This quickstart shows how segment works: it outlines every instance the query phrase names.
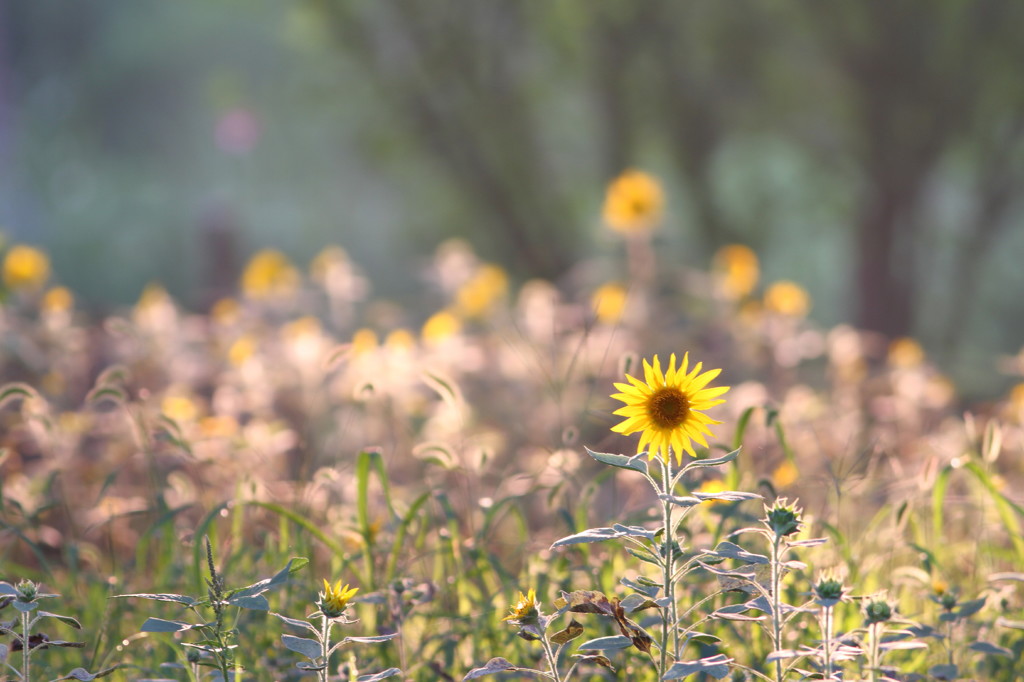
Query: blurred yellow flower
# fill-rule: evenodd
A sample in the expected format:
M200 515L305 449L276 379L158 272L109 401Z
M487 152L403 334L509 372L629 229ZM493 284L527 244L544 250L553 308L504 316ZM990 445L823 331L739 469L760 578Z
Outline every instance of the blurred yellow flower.
M41 250L31 246L18 244L11 247L4 258L2 274L5 286L12 290L34 290L39 288L46 282L50 275L50 260L46 253Z
M322 284L326 282L331 269L336 267L345 265L348 261L348 253L342 248L335 245L330 245L321 250L314 258L311 262L309 267L310 275L314 281Z
M414 347L416 342L414 336L406 329L399 328L392 331L387 335L384 344L387 348L394 350L410 350Z
M479 268L473 276L456 291L456 306L463 315L470 317L479 317L488 312L500 298L506 294L508 287L508 276L502 268L493 264L485 264Z
M371 329L367 328L360 328L353 335L351 346L353 354L357 355L364 354L378 348L378 334Z
M68 288L62 286L58 286L50 289L45 293L41 301L40 306L43 311L47 313L61 313L70 310L74 304L74 296Z
M677 462L681 464L683 450L696 457L691 440L695 440L704 447L708 447L704 434L713 435L707 425L720 423L700 412L726 401L717 398L728 391L729 387L704 388L722 372L718 368L701 374L702 362L689 371L688 352L677 371L675 354L671 355L667 370L663 374L657 354L653 359L653 365L644 360L644 382L626 374L630 384L616 382L615 386L620 392L610 396L626 404L613 413L625 417L624 421L612 427L613 431L626 435L642 431L637 450L640 454L649 443L649 459L659 456L665 462L669 462L669 452L674 450Z
M794 282L785 280L773 283L766 292L764 298L764 304L766 309L772 312L793 317L803 317L809 313L811 306L811 299L805 289Z
M236 322L239 318L241 311L241 307L239 303L236 299L229 297L218 299L211 308L210 315L214 322L221 325L230 325Z
M172 303L170 295L162 285L156 282L150 282L144 288L136 304L136 312L143 312Z
M340 579L333 586L324 578L324 591L320 593L320 600L319 604L322 612L327 618L336 618L342 615L352 597L357 593L359 588L352 588L346 583L343 587Z
M199 423L201 433L206 438L229 437L237 433L239 426L237 420L233 417L225 415L213 415L201 419Z
M535 589L530 588L526 594L519 592L519 597L516 603L510 607L510 613L501 620L505 621L510 621L517 624L534 624L538 622L539 618L539 605L536 599Z
M722 479L712 479L704 482L700 487L698 492L706 494L713 494L722 492L727 490L727 487ZM711 505L724 503L726 500L716 499L703 500L703 504Z
M1017 383L1011 390L1009 396L1009 401L1013 410L1018 417L1020 421L1024 422L1024 383Z
M241 287L244 294L250 298L260 300L286 295L294 291L298 286L300 278L297 270L283 253L270 249L260 251L253 256L246 267L241 278Z
M178 423L194 421L198 415L198 409L194 402L187 397L179 395L170 395L165 396L161 404L161 413Z
M657 179L646 173L631 168L610 183L607 189L603 212L604 220L609 227L622 233L634 233L651 229L660 221L664 208L664 197L662 188Z
M714 257L714 267L722 276L722 284L725 295L731 299L739 299L751 294L759 281L759 259L753 250L743 244L729 244L718 250Z
M925 353L921 345L914 339L907 337L901 337L893 340L889 345L888 350L888 362L891 366L901 368L910 368L919 366L925 361Z
M790 459L785 459L773 472L771 478L773 486L778 489L787 487L793 484L799 477L799 472L795 464Z
M596 289L591 298L591 305L599 322L606 324L615 324L620 321L625 310L627 299L627 291L622 285L616 282L609 282Z
M437 343L449 338L459 333L461 329L461 322L457 316L448 310L442 310L431 316L424 324L421 331L421 335L424 341L428 343Z
M318 318L307 315L292 321L284 325L281 332L283 337L287 340L292 341L297 341L309 337L315 337L319 335L321 330L321 324Z
M233 342L228 351L227 357L229 361L233 366L240 367L250 358L255 354L257 347L255 339L250 335L244 335Z

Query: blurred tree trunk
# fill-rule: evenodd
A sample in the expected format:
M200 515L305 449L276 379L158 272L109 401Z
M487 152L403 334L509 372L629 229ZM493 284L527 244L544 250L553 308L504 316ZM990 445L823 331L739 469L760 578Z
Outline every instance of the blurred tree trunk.
M0 211L13 211L14 194L12 129L14 124L13 117L11 73L11 50L8 44L10 37L8 33L11 24L8 17L8 9L6 0L0 0ZM0 214L0 222L11 220L13 216Z
M990 2L964 3L954 1L930 4L926 13L922 4L873 2L847 4L838 12L824 6L808 5L825 44L848 81L853 117L852 148L862 170L860 205L856 218L856 281L859 297L858 322L864 328L895 336L914 333L919 286L932 257L926 246L931 235L926 194L938 168L966 148L984 147L980 141L991 136L991 129L1014 130L1016 125L1006 126L1007 114L1019 120L1019 110L1007 109L999 79L987 71L1010 66L1001 40L991 53L992 35L1013 22L1009 15L1017 13L1008 3ZM996 235L1005 225L1003 218L1010 201L999 176L1010 170L1008 162L994 154L983 154L972 159L971 172L994 183L977 183L977 211L968 218L966 248L959 249L954 261L954 273L972 280L951 285L954 299L963 307L973 295L976 275ZM998 150L1019 149L1019 134L999 135ZM949 307L950 320L963 319L959 312Z
M375 0L371 3L321 3L342 48L374 71L381 96L395 105L391 108L403 115L420 143L425 145L486 226L492 227L500 242L498 248L522 271L556 280L576 261L573 252L574 215L554 174L539 134L543 129L534 112L526 39L528 35L528 6L515 3L438 2L427 5L401 0Z

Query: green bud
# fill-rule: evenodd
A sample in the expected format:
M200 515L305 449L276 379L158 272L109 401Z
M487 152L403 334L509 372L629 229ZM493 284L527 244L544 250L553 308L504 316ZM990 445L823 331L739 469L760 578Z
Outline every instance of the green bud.
M834 578L822 578L813 588L816 600L821 606L833 606L844 598L845 592L842 581Z
M886 622L892 618L892 607L885 601L878 600L869 602L865 608L865 614L868 624L872 624Z
M19 594L18 597L21 602L31 602L35 600L39 594L37 585L31 581L26 579L19 582L16 588Z
M801 518L801 511L795 504L789 505L787 498L778 498L771 508L766 507L766 517L763 521L779 538L798 533L802 525Z

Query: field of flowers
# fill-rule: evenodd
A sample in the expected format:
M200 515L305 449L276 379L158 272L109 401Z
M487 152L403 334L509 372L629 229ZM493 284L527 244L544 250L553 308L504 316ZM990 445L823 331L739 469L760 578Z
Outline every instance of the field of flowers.
M516 282L461 241L442 244L421 276L435 308L412 311L374 296L372 284L339 246L327 247L304 269L271 249L253 255L233 296L200 313L187 311L154 283L132 308L95 320L81 312L42 252L28 245L4 245L0 339L0 662L3 679L463 680L480 678L578 680L732 679L1015 680L1024 676L1024 384L981 405L967 405L912 338L886 339L845 326L822 330L807 318L813 301L796 282L761 282L757 255L742 244L723 248L705 270L681 269L660 257L654 242L662 197L656 180L634 170L610 186L603 216L616 240L605 264L583 263L560 282ZM1024 374L1024 354L1007 362L1010 373Z

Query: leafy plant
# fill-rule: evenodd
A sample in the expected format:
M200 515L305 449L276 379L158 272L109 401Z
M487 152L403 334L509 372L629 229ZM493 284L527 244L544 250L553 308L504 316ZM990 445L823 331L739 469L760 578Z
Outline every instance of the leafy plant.
M236 616L239 609L269 611L269 603L263 593L286 583L290 574L302 568L309 561L303 557L291 559L284 568L272 577L241 588L227 589L222 572L218 571L214 562L212 548L208 538L204 538L209 576L207 580L207 594L205 598L169 593L156 594L144 593L117 595L118 598L140 598L182 605L198 617L200 622L190 622L179 620L167 620L155 617L148 618L141 627L142 633L173 633L195 631L201 636L198 642L184 643L190 676L193 681L200 680L200 667L216 668L216 679L226 682L234 678L244 668L235 656L237 631L234 625L228 623L228 617L233 609ZM203 617L204 612L211 613L212 619Z

